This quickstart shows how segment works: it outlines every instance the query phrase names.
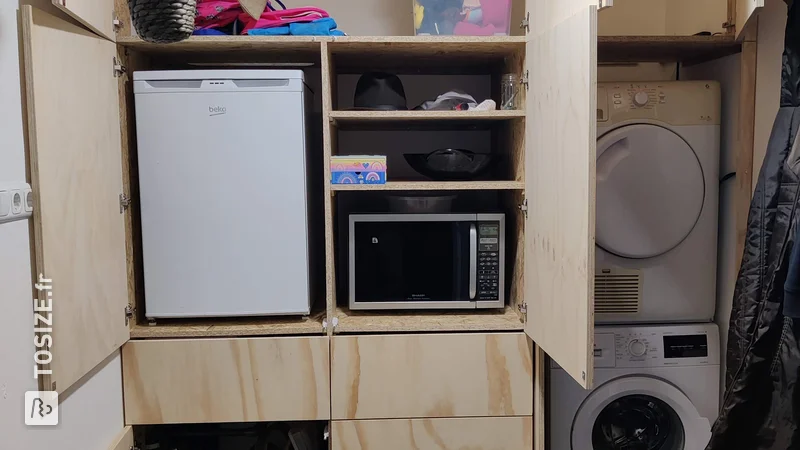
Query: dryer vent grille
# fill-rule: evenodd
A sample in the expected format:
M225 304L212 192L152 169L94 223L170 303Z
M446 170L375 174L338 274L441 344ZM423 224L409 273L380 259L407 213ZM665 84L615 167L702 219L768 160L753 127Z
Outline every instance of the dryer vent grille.
M637 270L613 269L603 269L595 274L595 314L638 314L639 312L642 289L642 280L641 271Z

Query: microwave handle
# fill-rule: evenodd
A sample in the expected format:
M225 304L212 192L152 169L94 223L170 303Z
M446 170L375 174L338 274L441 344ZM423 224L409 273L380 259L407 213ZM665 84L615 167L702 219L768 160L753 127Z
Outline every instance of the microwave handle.
M469 296L470 300L475 299L477 292L477 231L476 226L474 223L470 225L469 237L470 235L469 274Z

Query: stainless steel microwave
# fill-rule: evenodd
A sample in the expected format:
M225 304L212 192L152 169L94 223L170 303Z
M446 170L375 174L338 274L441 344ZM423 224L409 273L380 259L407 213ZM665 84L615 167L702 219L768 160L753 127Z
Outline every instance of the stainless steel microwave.
M505 214L350 214L349 219L349 309L356 310L399 309L454 309L503 308L505 303Z

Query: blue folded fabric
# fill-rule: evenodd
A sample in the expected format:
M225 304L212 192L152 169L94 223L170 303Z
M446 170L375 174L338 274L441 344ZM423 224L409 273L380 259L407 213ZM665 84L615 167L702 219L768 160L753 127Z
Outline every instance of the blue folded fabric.
M248 30L248 35L262 35L271 36L286 35L290 35L290 28L287 24L287 26L281 26L277 27L265 28L254 29Z
M221 35L226 35L228 34L217 29L213 29L209 28L210 29L204 29L194 30L193 34L196 35L210 35L214 36Z
M328 17L309 22L304 22L292 23L287 26L268 28L261 28L248 30L248 35L283 35L306 36L343 36L346 34L336 29L337 25L333 18Z

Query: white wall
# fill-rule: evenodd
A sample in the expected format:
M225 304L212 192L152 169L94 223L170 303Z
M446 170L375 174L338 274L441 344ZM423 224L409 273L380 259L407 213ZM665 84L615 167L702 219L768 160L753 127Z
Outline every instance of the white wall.
M106 449L123 427L120 357L116 354L90 375L63 396L60 408L60 426L27 428L24 424L24 391L38 389L32 376L34 347L32 330L33 324L29 229L27 221L0 225L0 352L0 450L19 450L37 449L92 450ZM20 181L26 179L18 54L17 4L15 0L0 0L0 99L4 100L0 112L0 181Z

